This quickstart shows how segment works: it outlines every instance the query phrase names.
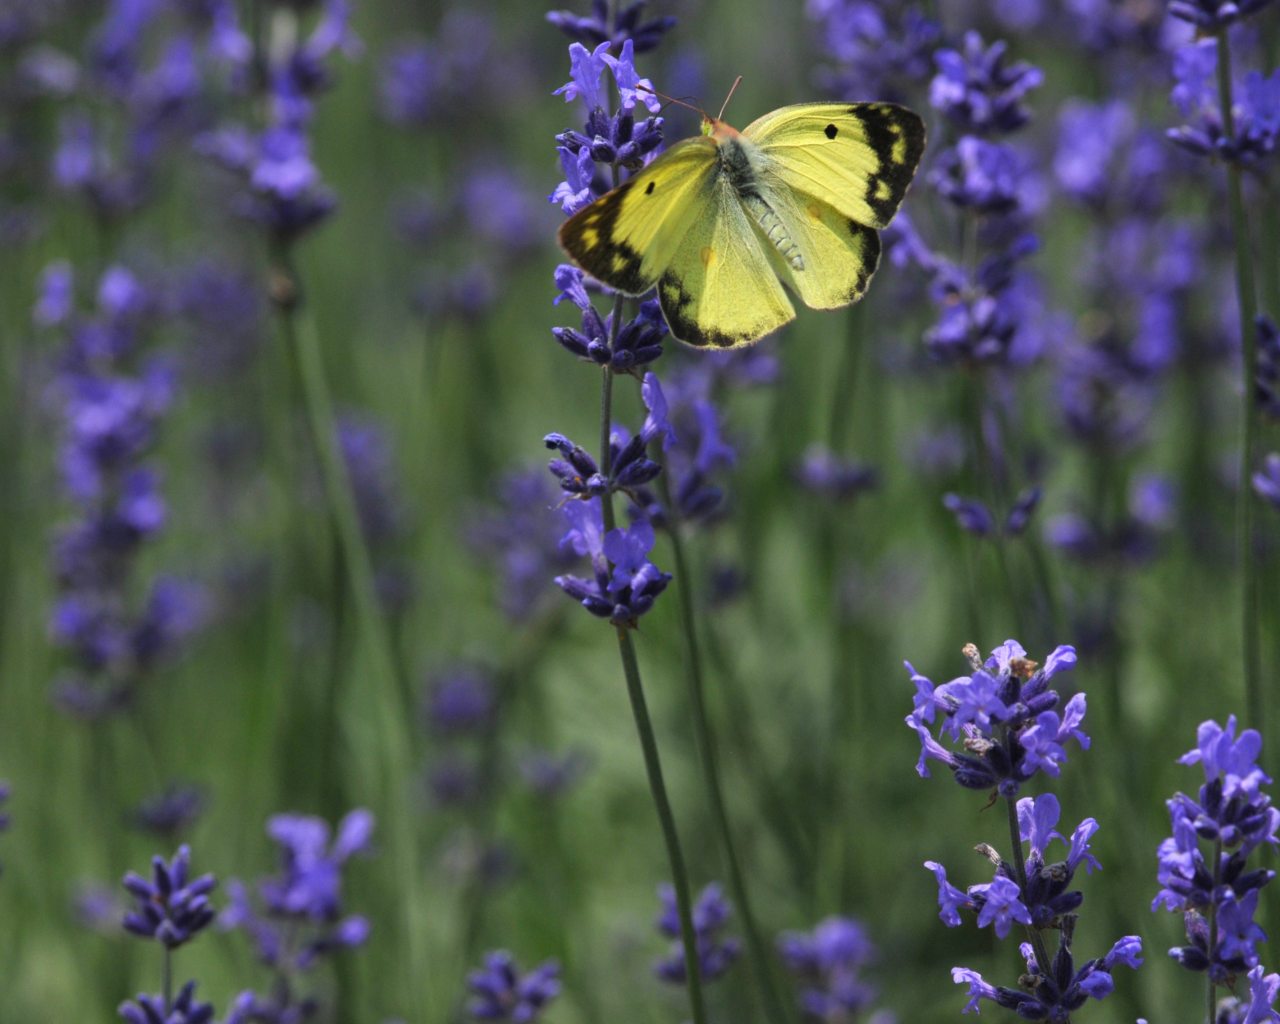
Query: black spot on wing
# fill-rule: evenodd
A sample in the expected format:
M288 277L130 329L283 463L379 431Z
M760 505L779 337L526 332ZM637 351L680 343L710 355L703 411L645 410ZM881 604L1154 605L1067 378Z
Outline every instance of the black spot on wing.
M645 189L645 195L651 195L654 191L656 182L650 181Z
M869 177L864 198L881 223L888 223L896 212L914 176L925 146L925 130L923 122L914 112L892 104L860 104L849 107L849 114L860 122L866 139L878 160L877 170Z
M628 182L611 191L571 217L560 228L558 238L560 245L580 267L598 280L627 295L639 295L649 290L654 283L641 273L641 253L618 238L617 222L626 196L632 184Z
M824 133L829 140L834 140L838 134L838 129L836 125L830 122L824 129Z
M860 268L847 296L847 302L851 303L858 300L866 291L873 275L877 269L881 253L881 244L878 232L871 228L852 220L848 220L848 227L851 235L860 241Z

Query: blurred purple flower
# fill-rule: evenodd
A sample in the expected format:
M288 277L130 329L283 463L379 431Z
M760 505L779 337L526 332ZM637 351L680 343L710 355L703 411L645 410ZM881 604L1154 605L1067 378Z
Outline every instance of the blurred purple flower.
M692 908L692 919L700 978L704 982L714 981L728 971L741 952L741 942L736 938L722 935L733 910L717 883L709 883L700 893ZM663 907L655 923L659 932L673 941L669 955L654 965L655 976L670 984L685 985L687 977L675 891L670 884L663 883L657 891Z
M1007 44L999 41L987 46L975 30L964 35L962 50L944 49L934 54L938 73L931 82L930 101L960 132L984 135L1007 134L1023 126L1031 117L1023 101L1025 96L1043 82L1043 72L1025 62L1005 63Z
M181 988L171 1004L166 1004L164 996L139 994L135 999L121 1004L118 1011L120 1018L128 1024L213 1024L214 1010L212 1004L196 1002L195 994L196 982L188 981Z
M495 725L498 709L496 684L490 673L473 666L457 666L451 669L437 673L429 683L424 702L425 718L432 731L443 736L452 736L485 733Z
M151 882L130 871L124 876L123 885L136 901L133 908L124 915L123 923L125 930L144 938L153 938L170 951L189 941L212 922L216 916L207 897L218 884L210 873L194 879L189 879L190 849L183 845L169 863L159 856L153 857Z
M208 803L207 792L198 786L170 783L163 791L142 801L130 815L129 820L136 828L162 838L172 839L181 833L188 830L203 813Z
M612 47L627 43L633 45L635 52L645 52L656 47L665 33L674 26L676 19L671 16L659 16L643 21L644 11L650 0L632 0L611 16L607 0L592 0L590 15L583 16L567 10L551 12L546 15L547 20L580 44L595 46L606 43Z
M483 967L468 974L468 988L473 996L466 1007L470 1016L477 1020L507 1021L513 1024L533 1024L560 992L559 965L554 961L547 961L525 973L521 972L514 958L504 950L486 954Z
M852 1019L868 1008L876 997L876 990L861 978L862 969L875 957L875 950L860 922L844 917L829 917L818 924L812 933L786 932L778 938L778 951L787 967L800 981L799 1004L807 1019L823 1024Z

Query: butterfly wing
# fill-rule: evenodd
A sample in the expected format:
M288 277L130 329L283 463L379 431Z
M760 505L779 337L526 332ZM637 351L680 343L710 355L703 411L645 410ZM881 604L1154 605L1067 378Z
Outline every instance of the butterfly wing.
M785 257L776 245L766 246L773 269L811 309L835 309L849 305L863 296L878 265L881 249L880 239L876 230L847 217L829 203L785 187L761 189L762 198L776 215L787 241L794 244L798 259Z
M715 174L706 193L708 202L701 204L658 282L658 298L673 337L691 345L730 348L748 345L793 319L795 314L762 239L746 214L733 186L722 173Z
M717 163L715 142L704 135L680 141L619 186L566 220L558 234L560 245L582 269L611 287L628 295L639 295L651 290L672 260L689 226L713 214L712 193Z
M882 103L810 103L782 107L756 120L741 132L765 156L760 173L775 192L799 191L806 197L829 205L845 218L871 228L882 229L892 220L916 171L925 143L925 126L917 114L899 106Z

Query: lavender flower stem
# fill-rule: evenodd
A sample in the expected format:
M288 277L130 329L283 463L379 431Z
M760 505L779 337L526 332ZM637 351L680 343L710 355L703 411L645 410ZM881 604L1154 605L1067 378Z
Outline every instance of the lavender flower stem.
M1241 608L1245 694L1246 707L1251 724L1262 729L1264 711L1260 681L1260 661L1257 610L1258 583L1257 562L1253 555L1253 495L1249 482L1255 459L1256 437L1255 391L1256 353L1256 298L1252 258L1243 200L1243 190L1239 163L1227 162L1227 182L1235 247L1236 279L1240 324L1243 383L1241 456L1238 490L1238 556L1243 579ZM1233 139L1235 134L1230 53L1227 28L1218 30L1218 85L1220 110L1225 136Z
M699 960L692 920L690 886L673 814L667 795L658 749L647 706L634 646L629 629L620 625L617 629L618 643L631 706L643 752L650 789L663 832L675 890L693 1024L707 1024L701 986Z
M164 1007L167 1014L173 1009L173 977L172 964L173 950L166 945L163 950L162 981L162 990L164 1002Z
M628 627L620 625L617 629L619 649L631 707L642 749L651 793L664 837L676 896L693 1024L706 1024L695 932L693 928L690 891L686 868L673 815L666 790L659 753L648 710L633 642ZM600 461L603 475L608 479L611 469L610 439L612 420L613 371L606 365L602 372L600 445ZM607 532L617 527L611 491L601 498L603 524ZM620 294L615 297L611 326L610 349L616 344L625 298Z
M1209 901L1207 909L1209 932L1208 949L1211 957L1216 953L1218 946L1218 937L1219 933L1217 912L1218 904L1217 899ZM1207 970L1205 974L1207 983L1206 1004L1206 1024L1214 1024L1216 1017L1216 984L1213 978L1212 970ZM1221 881L1222 840L1220 835L1213 843L1213 892L1218 892Z
M789 1006L778 995L768 952L758 928L733 838L721 784L715 739L707 711L703 673L703 663L698 637L692 582L686 559L677 507L672 495L666 467L657 479L661 499L669 521L668 534L671 541L688 668L687 678L697 746L702 764L704 780L723 847L731 890L741 914L757 982L768 1011L768 1019L779 1022L790 1020Z
M403 725L411 717L406 713L386 625L380 609L370 555L364 542L347 467L337 443L332 402L325 376L315 320L298 299L279 307L288 347L294 353L305 407L321 465L328 500L354 595L366 652L379 693L369 702L380 719L378 731L392 834L388 845L404 916L402 924L408 983L409 998L419 1004L427 987L421 974L428 969L428 959L416 915L422 905L409 798L401 767L410 761ZM286 261L284 271L296 286L298 277ZM416 1016L424 1017L420 1004Z
M1025 894L1028 890L1025 863L1022 847L1022 842L1017 813L1017 799L1011 796L1005 798L1010 835L1010 841L1016 878L1020 891ZM1035 955L1038 967L1042 974L1048 974L1052 967L1040 929L1028 924L1026 930Z
M1003 527L1003 522L1009 506L1002 493L997 470L985 440L983 424L982 379L976 371L971 379L968 415L975 461L975 473L979 479L979 490L983 492L994 517L995 524L991 542L998 570L1008 603L1016 633L1024 634L1021 616L1022 603L1015 589L1014 579L1009 569Z

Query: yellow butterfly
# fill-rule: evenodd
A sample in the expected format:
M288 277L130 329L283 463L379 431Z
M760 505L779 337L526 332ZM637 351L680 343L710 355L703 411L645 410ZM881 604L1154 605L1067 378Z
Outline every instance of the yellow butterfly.
M739 132L720 119L703 116L702 135L680 141L625 182L568 219L559 230L559 244L582 269L621 293L638 296L654 288L673 337L692 345L731 348L751 344L795 317L784 283L813 309L835 309L860 299L880 258L878 231L891 222L916 171L925 143L924 123L913 111L887 103L823 103L790 105L766 114Z

